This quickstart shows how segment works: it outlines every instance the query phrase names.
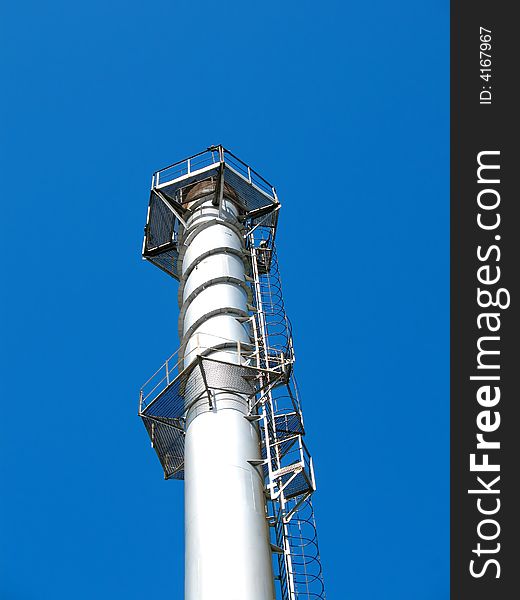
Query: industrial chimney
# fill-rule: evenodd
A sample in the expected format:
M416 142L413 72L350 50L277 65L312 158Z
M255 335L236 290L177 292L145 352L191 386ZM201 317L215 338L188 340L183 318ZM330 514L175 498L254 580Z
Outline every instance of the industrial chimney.
M315 489L313 462L305 444L302 411L293 372L294 357L290 325L285 313L274 241L280 205L274 187L222 146L215 146L153 174L142 256L179 281L178 300L180 311L178 323L180 347L144 385L140 393L139 412L167 478L185 481L185 600L312 600L325 598L311 497Z

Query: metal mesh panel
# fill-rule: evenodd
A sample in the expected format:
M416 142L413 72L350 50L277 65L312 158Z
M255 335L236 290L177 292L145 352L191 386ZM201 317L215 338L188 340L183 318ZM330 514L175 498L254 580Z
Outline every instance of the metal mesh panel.
M176 247L171 247L171 248L160 253L156 255L145 256L145 258L178 280L178 271L177 266L178 262L178 253Z
M285 438L294 436L295 433L303 434L303 427L299 413L292 412L294 413L275 415L274 419L275 421L275 427L279 438L285 439Z
M251 395L255 393L255 387L250 378L255 376L251 374L251 369L240 365L226 365L221 363L203 359L203 366L206 379L209 388L241 394L247 395Z
M295 476L287 485L284 490L284 494L286 499L296 498L310 492L314 491L312 485L306 472L303 470ZM282 481L289 478L288 474L287 476L282 477Z
M164 471L165 478L183 479L184 475L184 442L185 432L179 429L179 423L174 419L168 419L150 418L143 415L143 421L150 437L152 445L158 456Z
M277 446L280 457L283 458L292 448L298 440L298 436L304 434L303 425L299 413L291 413L287 414L279 414L274 417L274 424L277 434Z
M233 188L242 202L247 208L248 212L263 208L267 208L271 206L275 207L275 199L267 197L266 193L260 191L242 177L236 173L230 168L226 166L224 173L225 182Z
M172 276L178 279L177 265L178 257L177 239L180 224L177 218L160 197L152 191L150 198L149 213L148 222L145 231L145 240L143 256L148 260Z
M152 250L162 245L173 241L175 223L176 219L175 216L158 195L152 192L150 199L150 209L146 245L146 250Z

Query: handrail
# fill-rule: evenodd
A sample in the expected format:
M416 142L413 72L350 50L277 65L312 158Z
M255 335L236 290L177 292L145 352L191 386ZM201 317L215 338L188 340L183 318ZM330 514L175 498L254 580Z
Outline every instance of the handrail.
M154 172L152 178L152 188L166 182L161 182L161 174L177 168L173 176L167 180L172 181L190 174L197 170L220 165L222 156L224 163L227 157L231 167L234 167L241 176L252 185L255 185L262 191L272 194L273 198L276 198L276 192L274 186L269 182L255 170L230 151L221 146L215 146L176 162ZM197 157L206 156L207 160L194 161Z
M139 410L141 412L158 396L169 386L182 371L179 367L183 366L188 358L192 355L198 356L213 350L217 352L236 356L238 351L240 356L247 358L254 357L257 351L244 351L244 347L240 342L210 333L198 332L196 336L208 336L222 343L236 344L237 350L228 350L223 348L221 344L207 345L199 344L187 354L172 363L172 359L178 357L180 348L166 359L166 360L141 387L140 392ZM282 355L274 354L274 351L270 358L270 362L275 362L282 366L287 363L287 358ZM152 382L154 384L151 389L147 389ZM148 403L147 400L153 395L152 399ZM161 376L161 378L157 380L157 376Z

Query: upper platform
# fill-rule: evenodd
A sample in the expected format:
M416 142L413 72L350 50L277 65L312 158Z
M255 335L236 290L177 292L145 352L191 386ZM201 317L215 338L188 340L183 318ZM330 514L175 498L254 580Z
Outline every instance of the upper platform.
M240 219L244 223L246 234L258 226L270 228L273 241L275 233L280 204L273 186L249 166L221 145L210 147L206 150L155 172L152 177L151 191L143 247L143 257L151 262L175 278L179 280L178 249L179 234L184 226L190 210L186 202L187 194L193 186L203 181L211 180L216 183L217 195L215 204L219 204L225 189L231 188L235 193L234 199L239 206L241 212Z

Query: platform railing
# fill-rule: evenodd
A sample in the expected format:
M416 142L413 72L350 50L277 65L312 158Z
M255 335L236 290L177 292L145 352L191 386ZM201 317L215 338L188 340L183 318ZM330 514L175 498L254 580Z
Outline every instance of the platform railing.
M204 151L172 164L155 172L152 177L152 188L172 182L202 170L219 166L222 161L228 164L231 168L248 182L270 196L276 198L275 188L266 180L252 168L232 153L221 146L211 147Z
M180 355L180 348L170 356L166 360L141 387L140 392L139 409L140 413L171 384L183 370L185 365L191 362L191 358L201 355L206 355L213 352L219 352L229 356L229 362L235 364L237 356L240 364L253 367L257 364L257 351L252 344L246 344L216 335L199 332L194 339L198 339L210 336L215 341L210 345L205 345L199 342L188 354ZM282 373L286 368L287 360L284 355L273 351L270 355L269 365L267 365L267 370L274 372L278 370ZM233 345L232 349L226 348L226 344Z

